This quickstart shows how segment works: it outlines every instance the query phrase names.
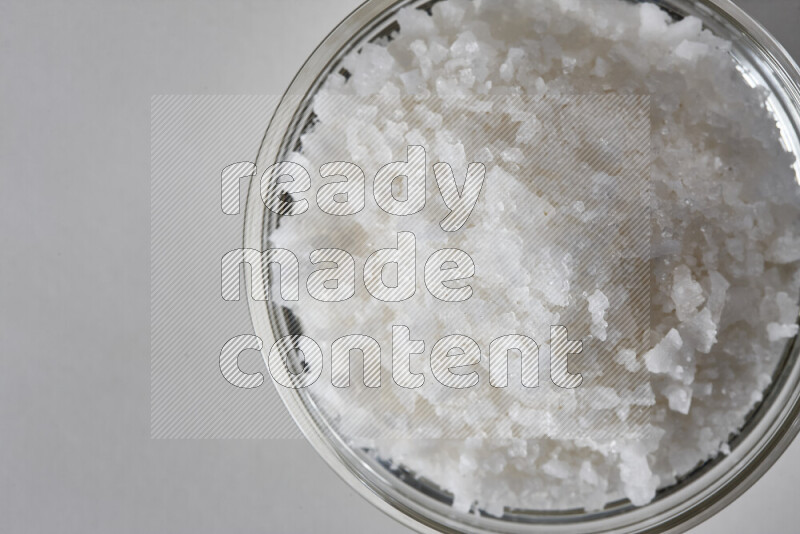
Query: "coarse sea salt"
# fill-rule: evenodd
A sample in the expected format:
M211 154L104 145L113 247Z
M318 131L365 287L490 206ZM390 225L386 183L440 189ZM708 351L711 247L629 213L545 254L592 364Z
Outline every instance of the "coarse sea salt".
M542 247L534 258L527 254L531 237L527 214L571 213L576 225L593 225L596 216L581 199L547 198L520 171L526 148L535 145L544 128L536 116L518 117L516 135L503 146L485 145L477 154L466 154L459 131L450 131L437 111L400 99L392 120L368 122L375 110L364 107L348 128L329 96L409 95L562 95L595 93L646 94L651 96L652 262L650 347L638 353L621 346L613 358L621 373L648 372L649 382L637 390L639 402L652 406L647 438L600 441L552 437L518 438L512 422L530 408L520 404L492 419L464 418L476 430L490 430L504 439L374 440L369 444L377 453L452 492L456 510L467 511L476 506L498 516L505 507L536 509L600 508L611 500L625 496L638 506L651 502L658 487L668 486L707 458L730 452L727 441L741 426L769 381L787 339L797 334L800 247L799 204L792 157L782 147L775 121L764 106L765 95L743 80L728 52L730 43L712 35L692 16L676 22L655 5L606 0L486 0L479 2L446 0L425 11L407 8L398 13L399 30L386 42L366 44L343 60L345 72L331 74L313 103L318 122L303 138L303 158L315 160L332 154L365 165L397 160L388 140L429 146L431 161L449 161L461 177L469 160L486 163L485 210L474 213L472 223L492 228L495 257L475 258L491 294L474 296L483 306L479 320L451 310L422 315L419 301L402 308L365 311L363 291L336 318L312 307L296 306L307 334L321 340L400 320L436 335L484 327L494 333L557 324L561 307L578 298L591 316L591 335L603 340L611 336L605 287L584 295L572 294L569 283L579 272L554 251ZM272 238L276 245L295 250L320 237L306 228L326 228L349 241L353 255L361 261L399 223L376 209L363 217L332 223L323 214L309 212L301 222L283 223ZM416 231L422 257L439 247L460 245L458 235L443 235L434 219ZM626 417L632 405L617 391L596 389L593 401ZM346 393L330 390L320 395L334 417ZM397 420L433 398L406 399L392 416Z

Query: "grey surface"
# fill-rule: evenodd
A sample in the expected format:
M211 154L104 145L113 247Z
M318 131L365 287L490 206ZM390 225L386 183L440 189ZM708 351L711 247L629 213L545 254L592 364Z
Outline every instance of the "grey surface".
M303 441L154 441L149 438L149 96L158 93L279 93L324 34L358 3L354 0L327 2L266 0L139 2L78 0L73 2L4 0L0 6L0 149L2 243L0 333L0 532L134 533L299 532L409 532L368 505L342 483ZM797 532L800 513L795 504L800 475L800 442L796 442L765 477L735 503L693 532L700 533ZM792 0L740 2L800 57L800 5Z

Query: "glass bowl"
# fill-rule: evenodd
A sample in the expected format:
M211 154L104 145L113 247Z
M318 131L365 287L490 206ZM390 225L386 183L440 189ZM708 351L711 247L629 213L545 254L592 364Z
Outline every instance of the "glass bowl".
M730 453L707 461L669 487L660 489L652 503L637 508L626 500L608 503L602 511L569 510L565 511L508 510L499 518L482 513L459 513L452 508L452 496L434 484L373 455L370 451L351 447L330 425L306 389L276 388L301 431L332 469L364 498L395 519L419 532L516 533L683 532L712 516L748 489L779 457L800 429L800 368L797 338L788 343L770 386L740 432L730 439ZM657 0L653 2L677 17L695 15L703 21L704 27L734 43L731 54L750 85L767 87L769 94L767 105L777 121L786 150L800 155L800 71L783 48L763 28L729 0ZM328 75L339 70L342 58L362 44L388 36L397 29L396 12L406 6L426 7L435 2L407 0L368 0L341 22L319 45L294 78L272 118L260 146L256 164L261 172L270 164L281 160L297 146L301 134L311 123L311 100ZM244 229L244 247L259 250L269 249L270 233L277 223L277 216L264 207L257 175L250 183ZM249 300L255 332L264 342L264 358L275 340L292 333L294 322L290 311L273 302ZM268 280L252 280L254 284L268 284Z

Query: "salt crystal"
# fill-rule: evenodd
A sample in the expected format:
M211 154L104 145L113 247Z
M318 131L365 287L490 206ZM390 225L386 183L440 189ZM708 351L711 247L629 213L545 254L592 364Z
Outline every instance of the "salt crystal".
M609 300L598 288L592 295L587 298L588 310L592 318L591 334L602 341L606 341L608 323L604 319L605 313L609 306Z
M709 46L703 43L692 42L687 40L684 40L675 48L674 53L677 57L687 61L694 62L699 58L707 54L710 50Z
M624 349L619 351L615 357L615 362L623 366L630 372L637 372L641 367L641 363L637 360L635 351L628 349Z
M648 463L646 450L640 442L624 444L621 449L619 470L625 496L635 505L644 505L651 501L659 484L659 478L652 473Z
M786 233L778 238L772 243L767 251L767 259L777 263L790 263L800 260L800 238L796 237L791 233Z
M775 341L796 336L798 332L798 324L781 324L772 322L768 324L767 327L768 336L770 341Z
M692 396L692 392L691 388L678 384L672 383L665 387L662 393L668 400L669 409L684 414L688 414L691 404Z
M682 321L688 319L705 300L703 290L699 283L692 278L691 270L685 265L680 265L673 270L673 286L671 294L675 306L677 318Z
M501 153L501 157L504 161L509 162L516 163L520 163L524 160L524 155L521 149L517 148L510 148L505 150Z
M670 372L676 365L677 357L682 346L683 342L677 330L671 329L654 348L647 352L644 356L644 360L648 370L654 373L663 374Z
M779 315L779 322L787 324L795 323L798 318L798 313L800 313L800 307L797 302L797 300L792 298L785 292L778 292L775 297L775 301L778 307Z

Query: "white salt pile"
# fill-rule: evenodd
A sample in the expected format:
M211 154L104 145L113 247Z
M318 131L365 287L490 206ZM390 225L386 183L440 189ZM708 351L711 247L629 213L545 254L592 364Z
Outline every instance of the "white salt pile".
M314 104L318 122L303 138L303 154L295 156L311 170L322 161L350 161L359 164L369 178L386 162L404 160L406 143L428 148L428 164L446 160L462 178L469 161L486 163L486 184L466 232L445 233L440 229L441 211L427 210L414 222L386 214L370 203L355 217L332 217L316 209L280 225L273 244L298 252L329 246L347 249L361 266L371 251L397 244L386 239L405 229L416 233L419 259L447 246L469 251L477 267L473 298L458 307L435 307L434 298L423 292L401 305L377 302L362 287L335 311L302 299L295 308L306 334L324 345L343 335L372 331L384 334L395 324L409 325L412 337L434 340L454 332L469 333L484 347L493 336L520 331L545 342L567 303L579 303L590 319L583 334L619 347L611 361L622 373L646 373L648 382L640 392L650 410L649 431L644 439L568 439L545 430L523 436L513 425L514 413L496 413L493 418L469 420L470 413L436 412L434 425L466 424L475 432L469 439L429 440L374 440L378 452L452 492L456 509L466 511L475 505L497 516L506 507L537 509L596 508L622 496L641 506L700 462L727 450L727 442L762 396L788 338L796 335L800 281L800 206L792 156L782 148L776 124L764 106L765 94L745 83L728 52L730 44L712 35L693 17L674 22L657 7L610 0L568 0L470 1L449 0L433 5L432 14L408 8L399 14L400 31L386 43L368 44L344 59L346 74L331 75ZM608 289L625 282L599 279L593 291L575 291L576 281L590 266L569 264L559 252L535 241L540 211L578 228L594 223L592 200L566 191L548 198L525 171L525 155L541 136L542 125L534 115L516 124L513 137L497 138L483 131L483 149L475 131L450 128L439 113L409 99L397 99L389 113L370 105L341 116L326 97L342 95L419 95L421 103L431 95L559 95L593 93L651 95L651 223L652 237L650 339L642 351L626 347L615 337ZM423 408L434 393L396 392L398 414L373 413L369 403L359 407L372 425ZM334 416L351 392L330 387L315 393ZM618 391L608 387L601 399L624 419L627 408ZM512 410L526 408L522 400Z

